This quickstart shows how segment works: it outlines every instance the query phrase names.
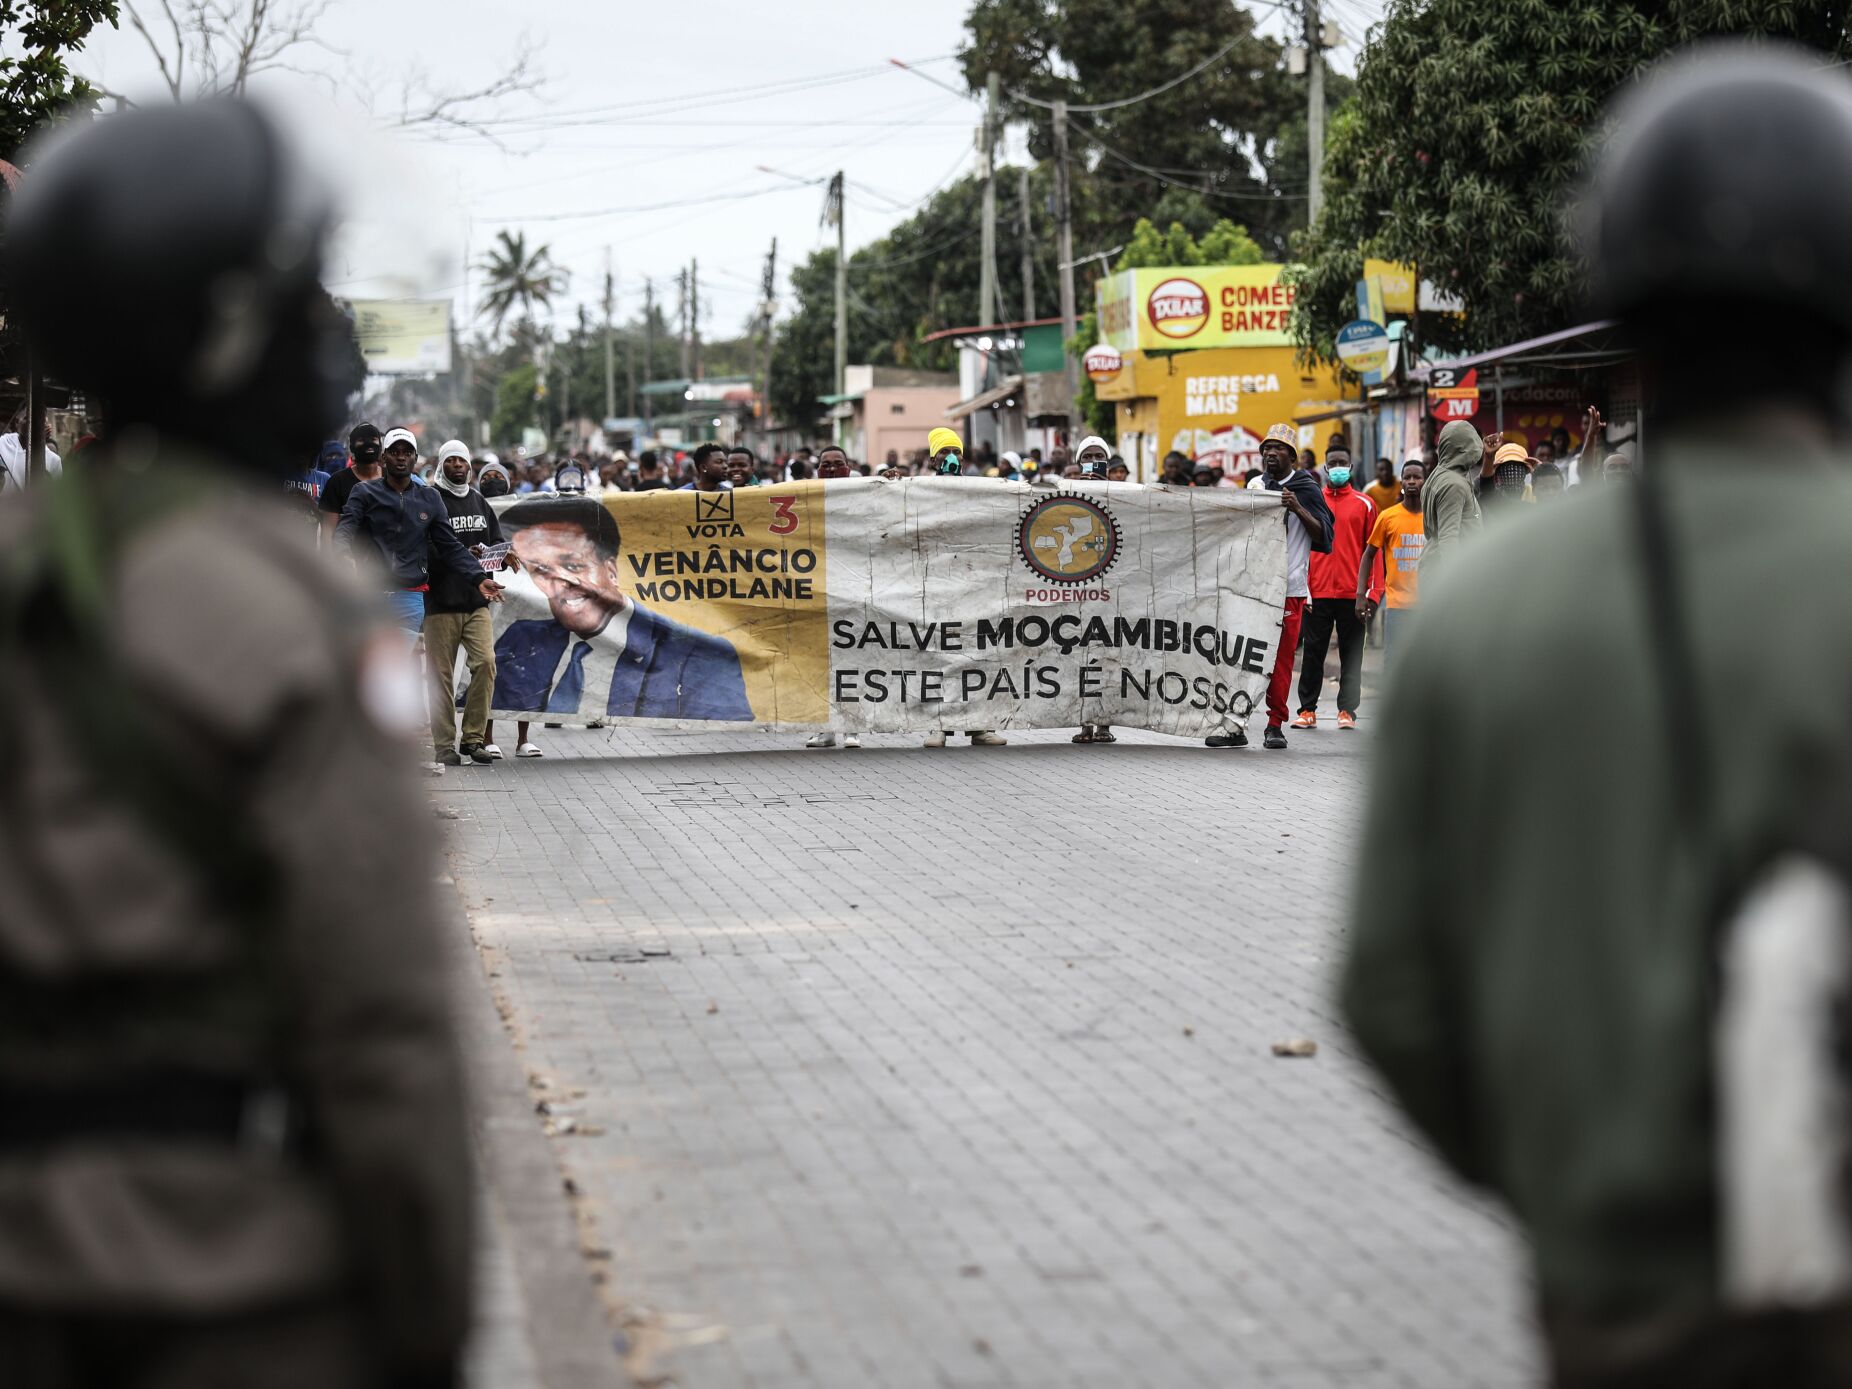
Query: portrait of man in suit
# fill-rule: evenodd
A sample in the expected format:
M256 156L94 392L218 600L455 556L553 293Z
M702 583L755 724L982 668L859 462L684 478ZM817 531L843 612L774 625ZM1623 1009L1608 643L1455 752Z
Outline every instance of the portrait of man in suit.
M552 618L516 620L496 640L495 709L580 715L749 721L753 717L736 648L727 640L681 625L637 604L620 589L620 532L615 516L597 500L580 496L552 496L522 501L500 515L521 565L549 603Z

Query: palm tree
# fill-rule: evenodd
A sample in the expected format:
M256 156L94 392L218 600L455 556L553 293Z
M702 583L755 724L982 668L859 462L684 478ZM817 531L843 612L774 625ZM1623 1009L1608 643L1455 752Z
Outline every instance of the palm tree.
M523 233L513 233L503 230L478 268L487 273L489 285L479 313L491 318L493 332L498 336L508 315L518 307L520 320L531 320L536 307L549 307L553 296L566 288L567 274L552 263L549 247L542 245L529 254Z

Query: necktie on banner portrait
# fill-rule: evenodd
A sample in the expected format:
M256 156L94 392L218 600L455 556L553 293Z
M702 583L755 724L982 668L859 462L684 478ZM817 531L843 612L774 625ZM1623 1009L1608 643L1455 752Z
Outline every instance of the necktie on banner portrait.
M606 493L603 497L522 497L497 504L518 568L504 571L505 601L496 607L496 717L555 715L682 727L722 724L839 728L854 732L1063 727L1098 721L1193 737L1240 727L1262 695L1279 636L1285 581L1284 516L1277 493L1085 483L1060 491L986 479L850 479L713 492ZM602 659L574 658L588 641Z

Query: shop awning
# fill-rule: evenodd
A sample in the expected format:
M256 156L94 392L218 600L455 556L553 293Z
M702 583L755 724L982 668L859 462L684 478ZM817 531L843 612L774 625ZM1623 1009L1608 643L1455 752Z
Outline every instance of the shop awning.
M1293 413L1293 422L1300 425L1309 425L1340 418L1367 414L1371 406L1358 402L1344 402L1309 400L1300 403Z
M947 409L944 413L946 419L960 419L1013 396L1022 394L1026 379L1018 374L1005 379L1002 383L971 398L960 402Z
M1431 362L1408 374L1411 380L1425 380L1435 367L1460 370L1497 364L1574 366L1591 367L1620 361L1632 356L1631 351L1620 342L1619 326L1616 320L1599 320L1471 355L1440 362Z

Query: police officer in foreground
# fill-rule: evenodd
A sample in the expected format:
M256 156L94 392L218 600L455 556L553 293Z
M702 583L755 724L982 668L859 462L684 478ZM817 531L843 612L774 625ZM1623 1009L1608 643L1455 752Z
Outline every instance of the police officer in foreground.
M1650 383L1648 464L1633 487L1593 489L1516 520L1490 545L1468 542L1423 602L1391 681L1380 743L1343 1002L1356 1036L1416 1125L1458 1174L1502 1199L1529 1242L1555 1384L1675 1388L1852 1385L1852 1225L1848 1224L1846 1029L1852 857L1852 475L1845 373L1852 347L1852 87L1814 54L1724 46L1676 60L1640 84L1602 157L1585 220L1600 309L1623 320ZM1770 349L1714 360L1706 323L1750 323ZM1549 711L1546 723L1514 726L1523 711Z
M0 1381L9 1389L448 1385L455 1381L467 1310L470 1188L460 1076L443 993L430 821L384 727L396 701L415 720L422 696L403 650L271 495L337 420L351 379L352 337L317 282L328 214L265 118L244 104L218 102L114 115L44 152L13 202L0 261L7 305L49 371L104 404L111 425L90 466L0 512L0 554L10 566L0 605L0 1037ZM342 861L327 862L325 826L362 820L383 832L345 835Z

